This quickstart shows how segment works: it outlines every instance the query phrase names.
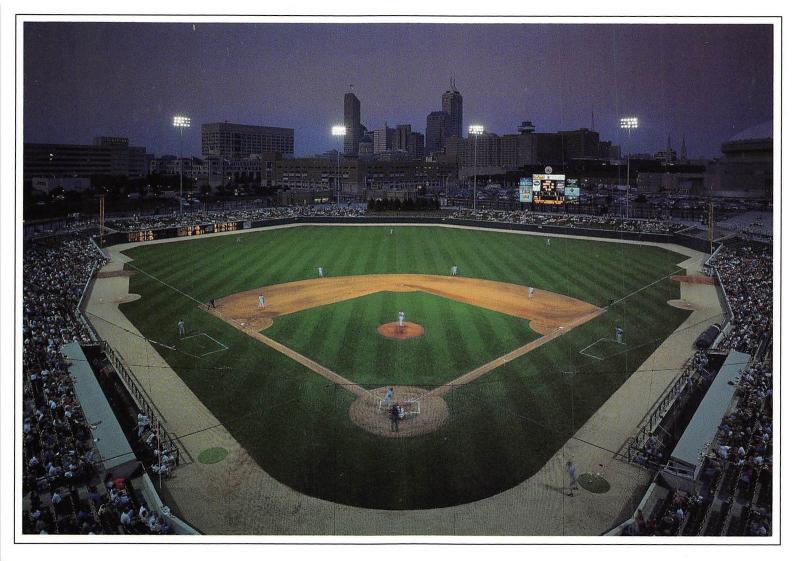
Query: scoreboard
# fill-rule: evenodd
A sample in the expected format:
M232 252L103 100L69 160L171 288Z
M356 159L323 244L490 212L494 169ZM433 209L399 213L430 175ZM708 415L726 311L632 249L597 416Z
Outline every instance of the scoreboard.
M533 202L540 204L563 204L564 200L565 180L565 175L561 174L536 174L532 176L533 198Z
M566 179L566 185L564 194L565 196L565 200L569 202L576 201L580 198L580 188L577 179Z
M531 203L533 200L533 179L531 178L524 177L520 179L519 186L519 199L521 203Z

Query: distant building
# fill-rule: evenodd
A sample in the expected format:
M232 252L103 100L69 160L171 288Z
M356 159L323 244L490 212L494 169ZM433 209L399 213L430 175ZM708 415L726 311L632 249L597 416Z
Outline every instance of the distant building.
M443 111L436 111L431 113L427 116L426 123L425 142L426 140L425 150L426 154L443 151L447 137L449 114Z
M364 201L378 197L377 192L380 191L380 197L385 197L394 192L397 198L402 198L400 193L416 193L430 189L438 189L443 186L448 178L453 179L457 173L457 165L453 162L431 162L420 160L393 160L389 161L348 159L340 161L338 167L335 159L314 157L316 158L298 158L275 161L272 187L279 190L306 191L317 193L326 189L333 190L336 184L337 173L341 173L342 200Z
M600 144L599 133L586 128L582 128L571 131L559 131L562 141L563 159L567 160L579 158L599 158L600 148Z
M266 152L276 152L290 157L294 152L294 129L286 128L237 124L224 122L203 124L201 128L202 158L215 157L224 158L229 160L250 158L251 155Z
M92 145L37 143L24 143L23 148L23 180L29 180L35 177L65 178L70 177L96 178L102 176L111 176L131 178L143 177L148 173L145 147L130 146L126 137L96 137Z
M454 80L451 79L449 88L442 96L442 111L448 115L444 136L445 140L450 137L454 137L463 138L463 99L460 93L456 88Z
M384 125L372 131L373 135L373 153L376 154L393 150L394 136L395 130L389 127L384 122Z
M771 199L773 195L773 122L769 121L745 130L721 145L723 156L718 163L719 182L714 187L715 194L722 195L765 198Z
M412 128L410 124L398 124L394 129L394 133L392 145L392 150L400 150L408 152L410 142L410 138L412 133Z
M344 147L343 151L345 156L354 157L358 155L360 142L362 137L361 112L360 100L351 92L344 95L344 124L346 128L346 133L344 139Z
M414 158L424 158L425 154L425 138L424 134L417 132L411 132L407 149L408 153Z

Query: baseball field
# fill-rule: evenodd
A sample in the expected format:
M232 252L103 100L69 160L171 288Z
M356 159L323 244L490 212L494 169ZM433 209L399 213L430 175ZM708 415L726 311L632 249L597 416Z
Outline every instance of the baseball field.
M462 504L487 497L517 485L535 473L691 312L667 304L680 296L679 283L670 279L685 257L658 247L600 241L547 237L442 227L371 227L303 226L141 246L125 251L130 258L130 291L142 297L120 308L189 387L266 472L301 493L337 502L371 508L420 509ZM391 386L407 412L394 431L388 410L379 403ZM178 335L177 321L184 320L186 335ZM614 336L617 326L624 334L621 344ZM408 325L396 326L401 310Z

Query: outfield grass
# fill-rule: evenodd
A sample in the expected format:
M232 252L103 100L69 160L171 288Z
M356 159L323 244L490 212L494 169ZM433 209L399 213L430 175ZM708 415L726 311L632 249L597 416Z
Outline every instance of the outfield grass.
M170 345L178 341L176 321L183 317L190 334L204 332L230 348L199 358L155 347L198 397L268 473L300 492L343 503L378 508L432 508L478 500L515 486L535 473L690 313L667 305L666 300L679 297L679 285L667 278L685 257L660 248L589 240L554 238L547 248L544 237L432 227L384 227L344 227L306 226L137 247L126 252L134 264L162 282L138 273L131 278L131 291L143 297L120 307L145 336ZM316 267L324 266L329 276L375 273L418 273L446 275L455 263L461 275L539 287L602 306L639 290L595 319L445 396L451 415L444 427L427 435L390 441L357 428L347 417L353 395L200 309L195 302L162 283L202 301L266 285L316 277ZM320 353L357 376L378 350L365 342L363 328L392 295L376 295L376 303L355 301L336 305L336 321L329 321L321 310L304 312L314 319L308 338L289 324L304 318L281 317L265 334L286 336L310 353ZM497 320L490 333L476 326L456 329L446 321L440 343L456 355L485 351L500 355L504 344L517 336L514 325ZM625 328L626 346L598 361L578 352L602 337L611 337L616 324ZM424 382L431 356L427 351L414 359L425 370L402 370L396 375ZM483 316L471 309L463 315ZM387 307L396 312L398 300Z
M438 386L540 337L528 327L530 321L422 292L400 293L381 292L276 318L273 325L262 332L363 387L377 387L388 385ZM377 333L377 327L384 323L396 321L397 310L404 310L407 320L425 326L424 336L401 341L388 339ZM464 346L458 343L467 340L480 341L480 345Z

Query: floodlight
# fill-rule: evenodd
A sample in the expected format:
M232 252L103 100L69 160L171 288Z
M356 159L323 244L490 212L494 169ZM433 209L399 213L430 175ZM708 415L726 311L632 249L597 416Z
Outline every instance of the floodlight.
M184 116L178 115L173 117L173 126L178 127L190 127L191 118Z

